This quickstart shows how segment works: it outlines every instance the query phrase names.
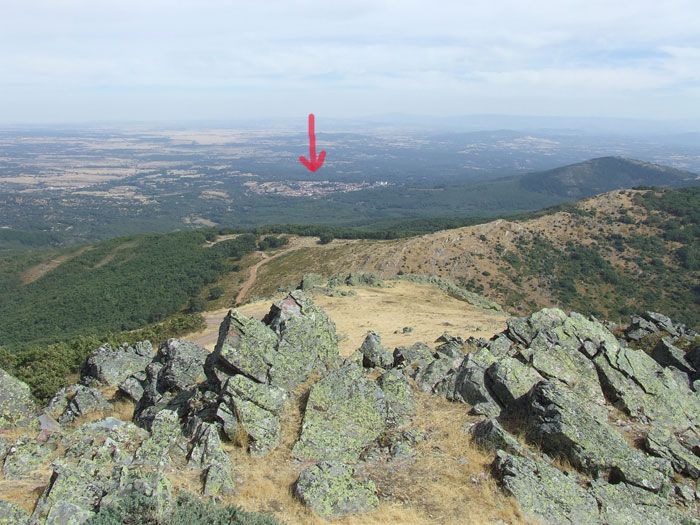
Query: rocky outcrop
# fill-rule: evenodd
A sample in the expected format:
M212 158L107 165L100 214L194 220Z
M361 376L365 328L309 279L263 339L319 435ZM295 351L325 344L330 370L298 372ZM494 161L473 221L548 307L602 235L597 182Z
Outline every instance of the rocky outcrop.
M293 449L293 455L299 459L320 461L329 460L353 463L357 461L363 449L379 437L386 427L387 409L385 395L379 386L365 376L361 368L353 363L349 363L331 372L311 388L306 406L300 438Z
M60 424L66 424L74 421L78 418L96 412L111 410L111 405L99 390L80 384L74 384L62 389L50 400L46 409L46 413L53 418Z
M363 357L362 363L364 367L371 368L375 367L387 369L393 365L394 359L393 354L381 345L381 338L377 333L370 331L366 336L359 350Z
M227 377L238 374L244 375L255 381L290 390L305 381L314 373L324 373L337 365L338 355L338 345L334 323L300 290L296 290L283 300L275 304L262 322L247 318L236 311L232 311L222 324L216 348L207 364L208 377L213 384L221 386Z
M337 462L322 462L303 471L295 485L295 494L302 502L316 513L325 518L332 518L355 513L367 512L373 510L378 504L375 484L371 481L359 481L353 477L354 473L352 467Z
M23 426L31 423L35 416L37 409L32 397L29 386L4 371L0 368L0 428L12 428L16 426Z
M81 370L81 382L89 386L117 386L132 375L143 371L153 358L153 349L150 341L141 341L132 346L127 344L114 348L107 344L100 347L87 358Z
M511 454L498 450L493 467L494 475L500 482L504 490L515 497L523 511L529 519L546 523L581 525L601 523L598 516L598 506L595 498L585 490L576 476L568 476L545 462Z

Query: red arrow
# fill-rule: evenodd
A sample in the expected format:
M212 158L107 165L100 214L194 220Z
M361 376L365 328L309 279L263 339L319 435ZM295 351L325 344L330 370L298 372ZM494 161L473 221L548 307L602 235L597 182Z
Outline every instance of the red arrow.
M309 171L314 172L318 170L324 163L326 155L326 151L322 150L317 158L316 151L315 122L315 118L313 114L309 114L308 119L308 129L310 145L309 150L309 159L302 155L299 160Z

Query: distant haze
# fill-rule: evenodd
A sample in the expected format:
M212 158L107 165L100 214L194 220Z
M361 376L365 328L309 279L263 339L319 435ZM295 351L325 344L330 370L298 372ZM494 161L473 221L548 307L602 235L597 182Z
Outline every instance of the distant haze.
M644 119L653 128L655 120L673 121L663 131L700 131L700 6L696 0L529 0L437 0L271 0L267 1L171 0L29 0L3 3L0 19L0 125L31 123L117 121L247 120L302 117L312 111L321 116L349 119L378 115L373 121L393 121L384 115L429 115L450 126L438 118L472 114L553 116ZM621 127L636 128L629 121Z

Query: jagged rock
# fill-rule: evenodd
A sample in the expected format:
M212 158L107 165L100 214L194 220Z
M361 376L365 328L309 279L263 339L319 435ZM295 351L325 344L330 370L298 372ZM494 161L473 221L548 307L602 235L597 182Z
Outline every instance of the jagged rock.
M103 488L94 482L89 474L68 465L56 464L53 468L53 472L48 484L38 501L31 519L31 523L39 523L49 525L77 525L83 523L93 515L105 492Z
M238 422L238 428L242 429L248 437L248 451L253 455L260 456L265 455L278 446L280 441L281 433L281 426L279 417L269 411L264 409L250 401L239 399L234 399L233 403Z
M492 355L499 357L504 356L509 354L514 343L508 338L506 334L502 333L496 336L490 341L488 342L487 346Z
M21 508L6 501L0 500L0 525L29 525L30 516Z
M397 370L389 370L380 376L378 380L378 384L384 394L387 407L387 424L390 426L400 426L408 424L416 413L416 403L413 392L404 375Z
M526 455L525 449L514 436L504 429L496 419L491 418L479 422L471 428L471 433L473 441L482 448L495 451L500 450L513 454L522 456Z
M125 395L133 401L133 402L138 403L141 399L144 393L144 386L147 376L145 370L144 371L136 373L127 378L118 385L119 392Z
M228 468L216 463L211 465L204 471L204 487L203 492L205 496L217 496L221 494L230 494L234 492L234 483Z
M208 495L215 495L221 493L229 493L233 491L234 484L231 474L232 467L229 457L223 450L216 425L203 423L194 439L194 444L189 455L189 465L199 467L204 470L204 492Z
M248 435L248 450L255 455L265 455L279 444L281 433L281 426L279 416L288 397L286 391L278 387L257 383L248 378L241 375L237 375L230 378L226 383L222 395L229 405L223 409L219 408L220 412L219 419L224 419L224 430L229 439L233 439L239 428ZM227 421L227 411L236 416L236 422Z
M3 464L3 474L5 479L12 480L21 479L47 462L54 450L53 446L42 444L28 438L24 437L19 439L12 445L8 447Z
M433 360L425 366L416 370L413 376L416 383L421 390L425 392L443 392L446 396L454 392L456 377L456 372L463 358L452 358L439 354L439 357ZM441 385L439 389L437 385Z
M394 359L394 366L401 367L412 377L415 375L416 371L426 366L435 359L432 351L426 344L418 342L408 347L399 347L395 349L393 353Z
M600 511L600 517L599 522L608 525L628 525L651 524L659 525L696 524L700 521L691 515L682 513L679 509L672 506L667 499L658 495L635 486L624 483L610 484L594 480L591 492L599 503Z
M490 381L491 391L502 405L510 409L515 409L518 403L532 388L536 384L544 378L534 369L523 364L519 361L510 357L504 357L489 367L486 372L486 376Z
M227 376L222 374L217 374L216 368L223 364L223 368L228 371L228 375L239 373L249 377L261 383L268 382L268 373L278 341L276 334L267 326L258 320L248 318L233 309L225 318L220 328L218 341L214 352L207 365L208 378L214 383L220 385L224 383Z
M468 354L456 372L455 389L452 398L472 405L472 413L494 417L498 416L501 410L486 386L486 370L495 363L496 359L487 348L482 348L477 351Z
M548 331L561 326L567 318L566 314L561 310L554 308L546 308L534 313L530 317L512 318L507 321L507 335L514 341L528 347L539 331Z
M667 461L651 458L630 447L621 436L606 423L588 412L586 404L577 398L574 393L556 383L543 381L533 388L528 398L527 435L529 440L541 446L544 451L552 455L565 457L576 468L597 477L605 475L654 491L660 490L670 474L670 466Z
M685 358L690 364L696 372L698 374L700 374L700 345L693 348L686 353Z
M331 518L351 514L372 511L378 504L378 499L376 495L376 487L372 481L359 481L353 478L354 472L352 468L341 463L333 462L323 462L306 469L301 474L295 486L295 495L307 506L319 515L325 518Z
M150 341L141 341L132 346L125 344L120 347L113 348L108 344L101 346L90 355L85 362L81 371L81 382L89 386L103 385L108 386L117 386L131 375L144 370L153 358L153 349Z
M443 343L436 348L436 352L451 358L464 357L465 351L465 341L460 337L451 335L447 333L443 333L438 339L437 342Z
M160 466L165 466L171 462L171 453L177 449L178 442L182 442L184 438L181 428L178 414L170 410L162 410L156 414L151 426L150 435L144 440L139 448L136 452L134 458L136 462L149 465Z
M695 374L694 366L686 360L685 352L672 344L669 338L665 337L660 339L650 354L653 359L663 367L673 367L687 374Z
M686 385L679 385L669 370L665 369L644 352L625 347L615 342L602 344L600 352L593 359L598 371L602 386L607 398L620 407L629 415L645 422L652 422L671 428L688 428L697 424L700 413L700 398L694 395Z
M314 373L324 373L338 365L338 340L334 324L323 311L319 308L301 290L296 290L283 300L274 305L263 321L279 336L279 341L269 373L269 383L287 389L291 389L305 381Z
M281 413L288 398L288 394L284 389L270 385L266 385L255 382L241 375L231 377L227 382L223 390L223 395L227 395L234 399L239 399L249 401L253 403L259 407L276 415Z
M283 300L275 304L262 322L247 318L235 310L230 312L222 324L215 352L207 361L207 375L210 382L216 387L223 385L227 377L240 373L260 383L268 383L289 390L308 379L313 373L324 373L338 364L338 343L334 323L300 290L294 290Z
M116 505L120 500L129 499L136 495L145 496L154 502L154 506L158 517L164 516L172 505L174 500L172 485L162 469L149 465L134 464L116 468L108 492L101 500L100 506L110 507Z
M194 343L175 339L170 339L159 348L157 358L163 365L158 374L158 388L162 391L180 391L185 390L205 380L204 364L209 352L204 348Z
M524 457L515 456L499 450L496 455L493 467L494 475L500 482L505 491L515 497L526 517L536 522L579 525L600 523L596 501L579 483L575 476L568 476L549 464Z
M355 462L364 448L381 435L386 426L387 408L384 394L377 384L364 376L361 368L352 364L348 364L331 372L311 388L306 406L300 438L293 448L293 455L299 459L316 460L334 460L346 462Z
M678 442L678 441L669 431L658 428L652 428L647 435L645 441L645 446L648 451L656 456L668 459L676 472L685 474L692 478L697 479L700 477L700 457L695 455Z
M387 369L392 367L394 362L393 354L382 346L380 335L370 330L366 336L360 348L360 351L363 356L363 366L367 368L377 367Z
M47 413L61 424L69 423L82 416L99 411L107 411L111 409L111 404L107 401L99 390L80 384L73 384L60 390L50 401L46 409Z
M0 369L0 428L13 428L17 426L24 426L33 422L37 409L31 394L29 386L12 376L2 369Z

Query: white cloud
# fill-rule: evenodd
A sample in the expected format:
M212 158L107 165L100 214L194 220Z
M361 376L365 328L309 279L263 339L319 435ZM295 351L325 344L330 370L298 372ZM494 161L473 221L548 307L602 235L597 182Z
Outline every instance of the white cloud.
M696 0L616 0L531 0L430 1L426 0L242 1L191 0L178 2L160 0L28 0L4 3L0 25L0 118L4 120L80 120L117 114L125 118L253 117L258 113L302 114L319 106L339 117L388 111L427 113L493 112L586 114L667 117L700 116L700 101L693 99L700 81L700 32L697 25L700 9Z

